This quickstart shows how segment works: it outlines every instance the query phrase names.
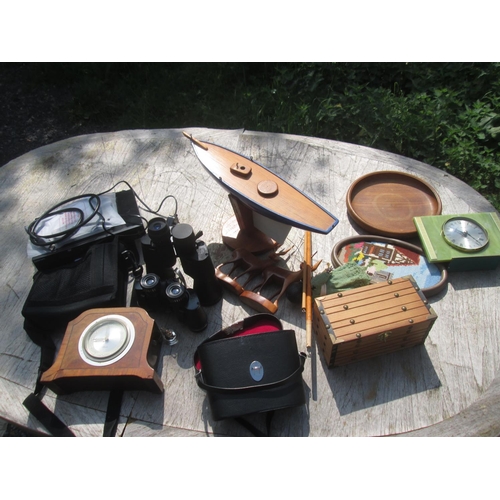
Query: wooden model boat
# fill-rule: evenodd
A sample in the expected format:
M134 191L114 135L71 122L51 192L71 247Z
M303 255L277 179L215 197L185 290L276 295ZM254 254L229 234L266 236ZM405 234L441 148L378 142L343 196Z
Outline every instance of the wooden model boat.
M256 212L270 219L305 230L322 234L327 234L337 225L338 220L316 202L265 167L246 157L220 146L210 143L197 140L187 133L183 132L185 136L191 140L194 151L202 164L227 191Z

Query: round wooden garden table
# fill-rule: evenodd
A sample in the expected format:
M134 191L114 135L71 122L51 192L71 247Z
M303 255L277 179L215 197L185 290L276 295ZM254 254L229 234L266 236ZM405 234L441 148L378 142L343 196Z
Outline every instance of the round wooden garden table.
M278 436L299 436L478 435L495 436L500 434L500 285L500 271L450 272L447 288L429 300L438 317L424 345L337 368L328 369L314 342L303 375L308 397L306 407L277 411L270 434ZM11 161L0 169L0 225L2 278L0 296L0 417L43 435L46 429L23 407L23 400L33 391L39 363L39 349L24 332L21 311L32 282L34 267L26 252L27 237L24 227L53 205L78 194L106 191L119 181L126 180L150 207L156 207L167 194L176 195L180 220L202 231L216 266L231 254L221 240L222 227L234 214L228 196L199 162L181 129L124 131L75 137L42 147ZM241 153L270 168L333 213L341 222L327 235L313 234L314 261L329 262L333 246L341 239L366 232L354 226L346 211L346 194L353 181L368 173L387 169L412 174L430 183L441 197L443 214L495 211L493 207L473 189L443 171L411 159L365 147L316 138L238 130L219 130L195 128L185 130L200 140L209 141ZM207 309L209 324L205 331L197 334L184 329L172 317L172 326L180 338L175 346L162 345L159 372L166 391L160 395L142 391L125 392L117 436L165 436L248 435L248 431L234 421L212 422L204 392L199 389L194 379L193 356L197 346L212 333L255 312L225 290L223 300ZM78 436L102 436L108 395L105 390L58 396L46 389L42 401ZM282 299L276 315L287 328L295 329L300 351L306 348L304 313L294 304ZM303 257L304 232L292 227L284 246L290 249L287 267L297 270ZM254 426L265 428L263 415L252 417Z

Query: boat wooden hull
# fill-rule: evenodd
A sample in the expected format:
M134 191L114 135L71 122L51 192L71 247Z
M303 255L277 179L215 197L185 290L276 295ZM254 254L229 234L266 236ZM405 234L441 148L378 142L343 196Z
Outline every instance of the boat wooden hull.
M265 167L246 157L221 146L195 139L191 135L184 133L191 141L195 153L202 164L225 189L256 212L271 219L294 227L321 234L327 234L338 224L338 219L305 194Z

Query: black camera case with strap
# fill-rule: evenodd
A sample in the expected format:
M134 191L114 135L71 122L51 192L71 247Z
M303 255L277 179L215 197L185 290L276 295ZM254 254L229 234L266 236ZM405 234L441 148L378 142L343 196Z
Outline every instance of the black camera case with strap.
M91 246L82 257L75 261L50 270L39 271L34 275L32 287L29 293L22 310L26 329L35 328L52 333L54 329L64 326L83 312L89 309L101 307L114 307L125 306L126 296L128 271L121 260L118 238L114 237L112 241Z
M212 418L216 421L220 420L304 405L306 400L302 376L306 355L298 352L294 330L283 330L281 322L272 315L263 313L255 315L221 330L204 341L198 348L195 355L196 379L199 386L206 392Z
M69 322L88 309L126 306L128 269L121 253L121 245L118 238L114 237L109 241L95 244L73 262L64 264L49 270L40 270L34 275L32 286L22 310L25 331L33 342L41 347L41 358L34 393L27 397L23 404L54 436L71 436L74 434L38 399L43 386L40 381L41 376L54 362L56 347L53 337L64 332ZM122 391L111 391L104 433L104 435L115 435L118 418Z

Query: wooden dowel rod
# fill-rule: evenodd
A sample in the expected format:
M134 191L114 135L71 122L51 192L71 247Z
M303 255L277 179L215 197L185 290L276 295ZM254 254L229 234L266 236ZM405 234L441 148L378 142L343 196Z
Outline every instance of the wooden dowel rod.
M306 306L307 298L306 300L307 290L307 265L304 259L303 270L303 279L302 300L302 312L306 313Z
M312 344L312 286L311 282L312 276L312 236L311 232L307 231L305 236L306 238L306 247L307 251L306 260L306 264L305 266L307 270L306 283L306 346L308 350Z
M307 291L308 271L308 267L310 258L311 250L311 239L306 235L311 233L306 231L304 241L304 249L303 272L303 278L302 301L302 311L306 312Z

